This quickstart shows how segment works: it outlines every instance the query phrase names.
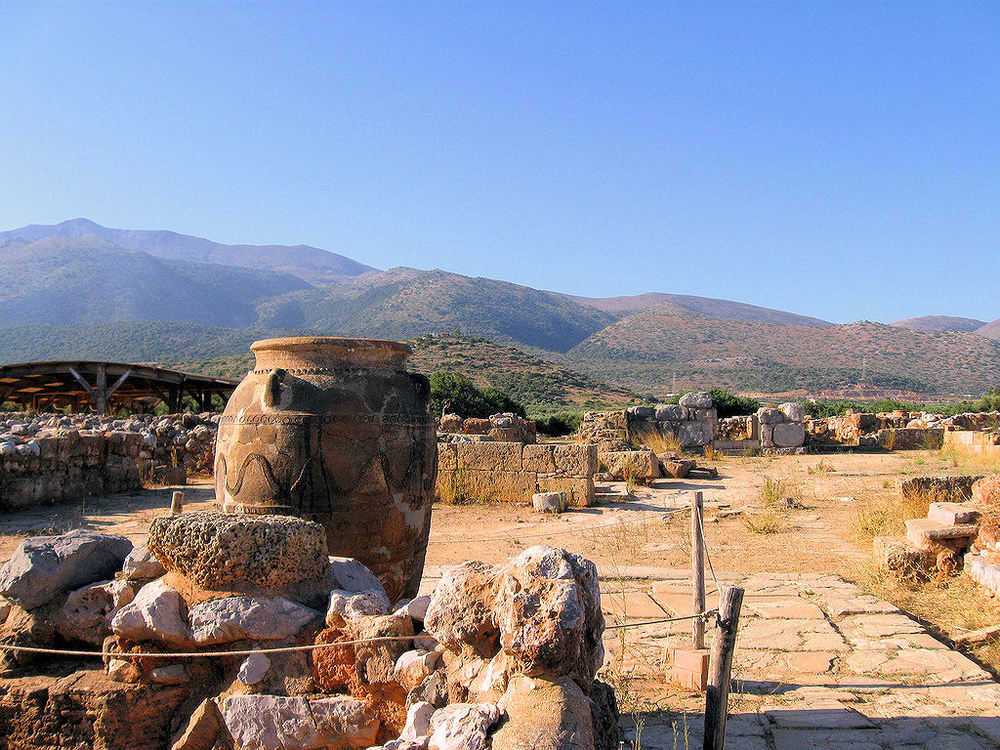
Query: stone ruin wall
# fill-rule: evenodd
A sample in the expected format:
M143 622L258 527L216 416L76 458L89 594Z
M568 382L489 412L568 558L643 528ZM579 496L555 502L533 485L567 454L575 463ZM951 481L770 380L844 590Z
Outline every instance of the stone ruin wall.
M499 413L486 418L463 418L455 414L444 414L439 421L438 428L439 440L445 442L462 442L470 440L506 442L518 442L531 445L537 441L536 426L534 422L520 417L512 413Z
M186 473L210 470L213 463L217 415L208 413L120 418L98 417L94 415L52 415L17 412L0 417L0 509L7 510L78 500L83 497L139 489L144 480L163 478L165 467L182 466Z
M527 503L536 492L565 492L570 506L589 506L595 502L594 475L597 471L598 453L596 445L576 444L523 444L519 442L464 442L438 444L438 469L436 496L446 502L479 501Z
M600 452L616 452L627 451L647 443L667 441L675 441L685 448L698 448L712 443L718 418L710 395L706 393L690 393L684 395L678 404L662 404L654 406L633 406L624 411L604 412L587 412L582 420L578 434L581 442L596 443Z
M995 433L1000 429L1000 412L969 413L950 416L920 412L894 411L883 413L854 413L841 416L807 420L806 427L809 444L821 447L843 447L880 448L889 450L922 449L939 449L945 444L947 434L952 432ZM971 446L978 440L969 438L968 442Z

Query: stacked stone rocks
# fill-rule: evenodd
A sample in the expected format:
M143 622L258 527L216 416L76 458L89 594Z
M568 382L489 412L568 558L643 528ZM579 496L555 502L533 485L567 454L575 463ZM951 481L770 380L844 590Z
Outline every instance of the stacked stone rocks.
M972 485L971 504L978 509L981 514L978 533L970 551L964 558L965 570L975 580L994 594L1000 595L1000 473L983 477Z
M761 449L780 452L794 451L801 448L805 444L804 409L800 404L790 402L782 404L778 408L764 407L760 408L756 415L760 426L759 430Z
M454 414L444 414L439 423L439 441L446 442L490 441L507 442L519 442L525 444L535 444L537 437L535 423L512 413L499 413L486 418L463 418Z
M0 509L14 509L67 501L87 496L137 489L147 475L157 479L158 467L180 467L183 474L212 468L218 415L188 413L163 416L144 415L125 418L98 417L93 415L55 415L12 413L0 420Z
M563 550L536 546L501 567L471 561L448 571L432 595L391 604L376 576L355 560L327 557L323 527L292 517L194 513L158 519L150 527L148 547L133 548L124 538L83 532L27 540L0 572L2 642L45 647L102 646L104 669L64 662L53 671L51 659L7 651L9 673L0 676L0 736L18 748L109 747L167 750L305 750L379 747L388 750L469 750L476 748L618 747L617 710L611 690L594 678L603 661L603 620L595 565Z
M580 426L579 435L581 441L597 444L599 452L619 452L631 450L644 445L646 440L659 439L679 442L683 448L700 448L711 444L715 434L715 428L718 418L710 393L692 392L682 396L678 404L662 404L654 406L633 406L622 412L586 412Z

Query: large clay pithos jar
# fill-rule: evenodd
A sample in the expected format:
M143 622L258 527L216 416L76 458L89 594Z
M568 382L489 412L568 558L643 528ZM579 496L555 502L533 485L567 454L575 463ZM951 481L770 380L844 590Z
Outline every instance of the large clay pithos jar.
M219 425L215 470L216 498L226 512L293 514L319 523L326 527L330 555L357 557L379 577L392 601L417 595L427 546L436 469L436 430L429 414L430 387L426 377L405 371L405 363L411 351L407 345L391 341L321 337L262 339L251 346L257 362L231 396Z

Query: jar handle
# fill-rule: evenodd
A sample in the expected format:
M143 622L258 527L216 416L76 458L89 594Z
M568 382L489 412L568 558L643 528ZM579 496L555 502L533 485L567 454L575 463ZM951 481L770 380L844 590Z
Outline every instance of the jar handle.
M263 402L266 408L273 408L280 402L281 388L286 372L285 370L278 368L271 370L267 375L263 397Z

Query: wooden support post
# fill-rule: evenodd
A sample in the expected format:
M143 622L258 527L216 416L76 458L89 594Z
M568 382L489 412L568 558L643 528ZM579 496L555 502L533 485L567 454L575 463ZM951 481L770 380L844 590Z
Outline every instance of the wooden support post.
M700 490L691 496L691 558L693 589L692 596L692 614L705 612L704 544L704 538L702 532L703 494ZM702 650L705 646L705 621L699 618L692 621L692 648Z
M717 630L711 651L709 680L706 692L706 700L703 750L724 750L725 746L728 699L730 689L732 664L738 629L740 613L745 589L738 587L731 587L723 590L723 598L717 622Z
M172 495L171 510L171 515L178 515L182 513L183 509L184 491L174 491Z

